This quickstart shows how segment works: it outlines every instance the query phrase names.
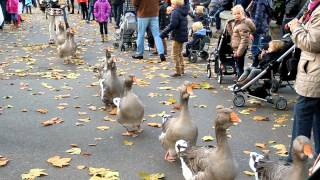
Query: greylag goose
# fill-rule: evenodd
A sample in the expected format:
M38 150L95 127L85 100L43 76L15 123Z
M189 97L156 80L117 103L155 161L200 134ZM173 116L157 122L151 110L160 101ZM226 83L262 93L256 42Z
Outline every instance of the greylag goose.
M74 40L74 35L75 31L71 28L67 30L66 35L66 39L64 43L59 46L58 45L57 51L58 49L58 54L60 58L64 58L64 62L66 63L70 63L71 61L71 57L74 56L75 56L77 46Z
M268 157L265 157L254 152L250 153L250 162L249 164L251 168L256 174L256 179L265 180L306 180L308 176L308 172L307 163L308 157L312 160L313 156L312 148L310 140L307 137L303 136L299 136L294 139L293 145L293 161L292 165L285 165L284 162L280 162L272 161L268 160Z
M166 151L164 159L171 162L175 161L177 155L175 149L175 142L180 139L184 139L190 142L191 145L196 145L198 134L198 128L193 122L191 118L188 106L189 97L192 92L192 85L186 82L177 89L180 91L180 102L181 110L180 115L176 118L170 118L164 115L162 122L162 132L159 138L161 144Z
M58 29L56 38L56 42L57 46L59 46L63 44L65 42L66 38L66 34L64 26L62 22L60 22L58 26Z
M187 141L182 139L176 142L175 148L180 158L184 179L188 180L234 180L238 173L238 168L232 155L231 150L228 144L227 135L226 131L232 124L240 122L240 120L236 114L229 108L225 108L222 106L217 106L217 117L215 121L215 130L217 143L217 147L209 146L202 146L204 147L190 145Z
M111 59L106 61L100 73L101 73L101 79L99 79L101 98L101 99L105 104L106 106L113 103L113 99L117 97L122 97L123 93L123 88L124 90L123 84L119 79L117 73L116 61L115 57ZM108 57L108 50L106 53L107 59Z
M139 128L143 120L144 114L144 106L143 104L137 95L133 92L132 93L132 88L133 82L137 82L135 76L128 76L125 78L124 85L124 92L123 97L119 98L119 97L113 99L114 104L117 106L117 121L127 129L127 132L122 135L124 135L135 136L143 130Z

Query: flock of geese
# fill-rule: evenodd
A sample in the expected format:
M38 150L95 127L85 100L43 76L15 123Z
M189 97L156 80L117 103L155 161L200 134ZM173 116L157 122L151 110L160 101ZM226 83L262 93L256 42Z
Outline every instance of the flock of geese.
M232 150L228 144L227 129L231 127L234 123L239 123L240 119L230 108L226 108L220 105L216 107L217 116L214 123L216 139L217 143L216 146L196 146L196 142L198 137L198 129L196 124L192 121L188 106L189 97L192 93L192 85L186 81L177 89L180 93L180 112L179 116L174 118L169 115L164 115L162 121L162 131L159 139L162 146L166 152L164 158L166 160L172 162L178 159L181 161L182 173L186 180L233 180L237 177L239 170L236 162L232 154ZM116 119L118 123L125 127L127 132L124 134L134 136L140 133L144 115L144 105L137 95L132 90L133 83L136 82L135 76L131 75L126 76L123 83L117 75L116 59L111 57L110 51L106 50L106 60L94 69L99 79L101 100L108 106L115 104L117 108L117 115ZM311 158L313 153L311 143L309 139L303 136L299 136L294 140L293 147L293 164L285 166L284 163L269 160L267 156L265 157L256 153L251 153L250 166L256 175L256 179L267 180L304 180L308 178L307 161L308 157Z

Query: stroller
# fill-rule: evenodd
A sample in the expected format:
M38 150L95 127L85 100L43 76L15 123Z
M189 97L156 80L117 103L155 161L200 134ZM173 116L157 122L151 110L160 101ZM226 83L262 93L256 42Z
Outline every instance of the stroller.
M298 57L300 52L291 41L286 43L283 53L278 59L271 62L268 65L264 70L255 77L247 83L241 87L235 86L233 88L234 97L233 100L233 104L237 107L243 107L245 104L245 96L255 98L271 104L274 104L276 109L283 110L287 108L287 101L284 97L280 96L273 98L271 92L275 85L275 82L279 82L285 81L294 80L296 75L296 67L294 68L288 69L288 66L284 64L287 64L295 58L292 57ZM279 71L287 67L286 73ZM290 64L293 66L297 66L297 62ZM276 78L277 75L279 75L279 81ZM277 83L278 85L281 83Z
M136 39L137 22L136 18L135 9L131 3L130 0L126 0L125 2L125 6L123 14L120 21L120 27L116 32L116 38L115 38L117 42L116 42L113 44L115 48L121 47L120 48L121 51L125 51L127 47L128 48L133 48L131 49L136 50L137 46L135 41Z
M209 56L208 51L209 50L210 38L208 35L205 35L199 42L196 46L192 46L189 50L190 54L189 53L188 59L190 62L195 63L198 61L198 57L199 57L204 60L207 60Z
M217 76L218 83L221 84L223 79L224 74L225 75L235 75L236 73L236 69L235 60L233 56L233 50L230 44L231 40L231 36L227 31L226 25L227 27L228 22L227 22L224 29L222 34L220 36L218 41L218 45L210 55L207 65L207 78L211 78L212 74L211 65L214 61L214 71Z

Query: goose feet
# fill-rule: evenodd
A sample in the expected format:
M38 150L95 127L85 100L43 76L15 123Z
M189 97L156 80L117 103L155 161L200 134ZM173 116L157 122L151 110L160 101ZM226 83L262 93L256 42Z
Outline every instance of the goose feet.
M170 156L169 151L167 151L164 158L165 160L171 162L175 162L176 160L176 158L172 156Z

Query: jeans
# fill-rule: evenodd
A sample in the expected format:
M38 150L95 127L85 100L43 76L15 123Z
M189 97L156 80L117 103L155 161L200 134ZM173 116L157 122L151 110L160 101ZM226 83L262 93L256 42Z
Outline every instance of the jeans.
M123 9L123 4L116 4L118 5L113 5L113 9L112 10L113 14L116 24L116 26L119 26L122 13Z
M219 8L214 15L215 18L216 28L218 30L222 29L221 28L221 22L220 13L225 10L223 7L219 7Z
M258 57L261 52L261 49L265 47L263 46L267 46L265 45L271 40L270 37L267 36L263 34L254 34L254 39L252 43L252 47L251 49L253 58L253 62L252 66L255 67L257 67L259 63L259 61Z
M160 37L159 24L159 22L158 17L150 17L142 18L138 17L138 28L137 47L137 54L139 55L143 55L144 49L144 37L147 27L149 26L151 30L156 45L157 51L159 55L164 54L164 50L162 41Z
M292 136L289 151L288 161L292 161L292 145L295 138L300 135L303 135L309 138L311 138L311 128L313 131L313 133L315 145L315 149L316 157L320 152L320 110L319 105L320 107L320 97L316 98L312 98L301 96L299 96L294 108L294 119L293 123Z
M260 73L262 72L262 70L254 67L246 67L244 71L240 77L239 76L238 82L237 84L242 86L243 85L244 85L250 81L254 78Z
M87 19L87 21L91 21L90 20L92 14L93 20L95 20L95 18L93 14L94 6L92 5L89 6L89 11Z

